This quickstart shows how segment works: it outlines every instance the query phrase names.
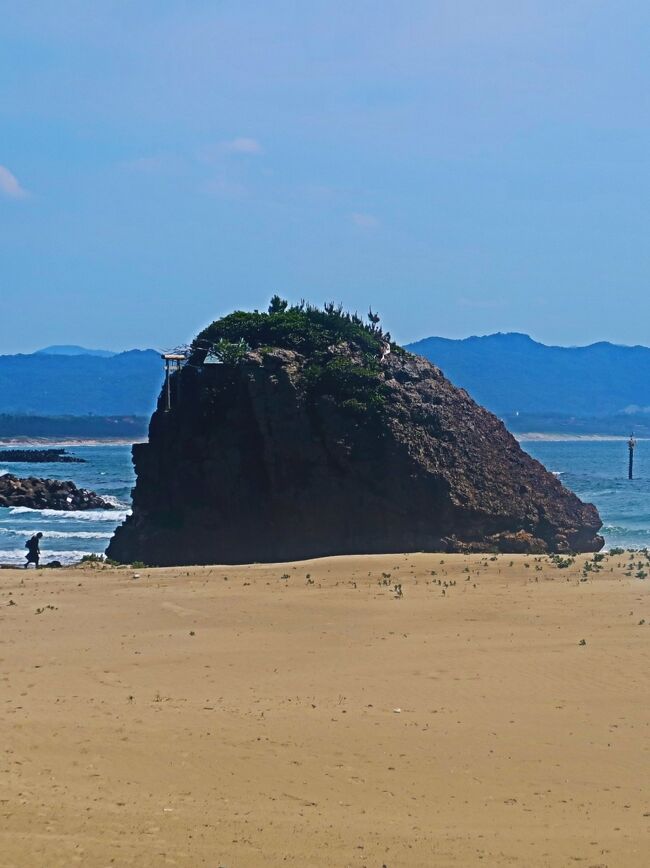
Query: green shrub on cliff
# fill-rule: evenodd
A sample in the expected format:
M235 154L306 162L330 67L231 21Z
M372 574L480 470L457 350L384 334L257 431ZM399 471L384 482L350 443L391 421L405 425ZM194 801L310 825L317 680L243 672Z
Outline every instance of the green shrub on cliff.
M250 350L250 346L241 338L236 342L221 338L214 346L212 351L222 363L230 365L237 364L242 361Z
M305 371L306 390L311 400L328 395L336 399L341 408L356 414L380 410L384 403L386 390L378 363L370 359L362 366L349 359L339 357L330 360L310 364Z

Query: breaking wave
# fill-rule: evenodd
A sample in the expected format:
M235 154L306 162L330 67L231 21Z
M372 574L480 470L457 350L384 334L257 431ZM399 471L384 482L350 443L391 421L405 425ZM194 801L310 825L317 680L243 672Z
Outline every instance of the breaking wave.
M127 516L131 514L131 509L99 510L90 510L84 511L70 510L72 511L47 509L38 510L26 507L9 507L9 511L10 515L32 514L45 518L56 518L62 520L87 521L91 522L98 521L108 521L117 524L125 520Z
M99 540L104 539L110 539L112 534L110 532L94 531L65 531L45 530L44 534L47 539L95 539ZM28 537L33 534L34 529L0 527L0 534L11 536Z
M77 562L89 552L81 550L68 550L62 551L43 552L41 555L41 564L46 564L52 560L57 560L63 564L71 564ZM26 552L23 547L22 549L0 550L0 562L6 564L24 564Z
M633 535L636 537L646 537L650 538L650 528L631 528L615 525L604 525L601 532L606 534L625 535Z

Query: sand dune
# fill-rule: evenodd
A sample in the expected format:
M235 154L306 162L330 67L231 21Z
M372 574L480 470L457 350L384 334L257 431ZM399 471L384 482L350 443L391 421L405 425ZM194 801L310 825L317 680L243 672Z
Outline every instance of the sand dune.
M581 582L583 558L564 570L544 558L423 555L329 558L295 564L144 570L82 568L40 572L0 571L0 656L2 743L0 774L0 866L21 866L300 866L641 866L647 865L650 823L648 688L650 629L648 582L626 574L628 555L607 558Z

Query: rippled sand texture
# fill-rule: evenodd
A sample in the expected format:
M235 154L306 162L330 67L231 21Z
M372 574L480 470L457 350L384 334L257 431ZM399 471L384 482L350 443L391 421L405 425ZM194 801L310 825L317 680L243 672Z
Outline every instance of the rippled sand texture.
M602 571L581 573L584 558L565 570L543 558L396 555L335 558L293 564L175 570L81 569L35 572L0 570L0 652L2 751L0 770L0 865L5 866L293 866L647 866L650 820L650 729L648 724L650 613L647 581L626 573L628 555L605 558Z

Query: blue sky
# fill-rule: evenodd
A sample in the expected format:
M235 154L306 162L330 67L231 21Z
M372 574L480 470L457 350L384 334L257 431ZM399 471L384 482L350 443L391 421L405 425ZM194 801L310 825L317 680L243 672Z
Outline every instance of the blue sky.
M636 0L440 0L222 0L37 0L0 2L0 352L29 351L49 343L75 343L119 349L140 346L166 347L190 339L204 324L235 307L263 307L275 291L292 300L341 301L351 309L377 308L395 337L405 342L433 334L455 337L499 331L522 330L548 343L581 344L601 339L650 344L648 211L650 200L650 4Z

